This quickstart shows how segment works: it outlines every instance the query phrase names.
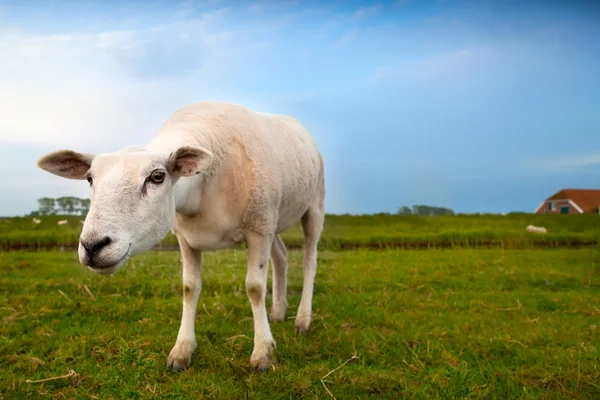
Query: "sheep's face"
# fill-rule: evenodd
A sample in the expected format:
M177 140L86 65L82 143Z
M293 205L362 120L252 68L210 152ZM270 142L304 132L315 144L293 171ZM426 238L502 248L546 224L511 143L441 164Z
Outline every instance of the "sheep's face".
M88 180L90 187L90 208L82 229L78 251L80 263L98 274L113 274L132 256L148 250L161 241L171 228L175 217L174 184L182 176L191 176L199 173L207 167L212 160L212 154L205 149L194 147L183 147L169 155L140 149L126 149L116 153L99 154L95 156L67 151L61 151L49 154L38 161L38 166L47 171L65 178Z

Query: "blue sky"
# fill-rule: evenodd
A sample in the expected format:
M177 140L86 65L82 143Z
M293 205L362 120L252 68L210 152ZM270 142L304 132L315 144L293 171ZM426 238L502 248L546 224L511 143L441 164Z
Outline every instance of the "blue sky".
M0 171L6 179L0 202L0 215L23 214L37 208L37 197L66 195L87 196L87 184L56 178L36 168L37 157L61 147L90 152L113 151L126 145L144 145L173 111L185 104L206 98L237 102L260 111L289 114L304 122L320 145L326 165L328 213L395 212L400 205L426 204L450 207L459 212L533 211L544 198L565 187L600 188L600 4L590 1L397 1L389 2L245 1L48 1L26 2L0 0Z

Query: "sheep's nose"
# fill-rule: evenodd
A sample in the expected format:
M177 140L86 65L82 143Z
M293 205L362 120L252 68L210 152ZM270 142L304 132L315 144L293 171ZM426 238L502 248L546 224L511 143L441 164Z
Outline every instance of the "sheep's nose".
M94 255L98 253L101 250L112 242L111 238L107 236L103 238L92 243L85 244L82 240L81 243L90 259L93 259Z

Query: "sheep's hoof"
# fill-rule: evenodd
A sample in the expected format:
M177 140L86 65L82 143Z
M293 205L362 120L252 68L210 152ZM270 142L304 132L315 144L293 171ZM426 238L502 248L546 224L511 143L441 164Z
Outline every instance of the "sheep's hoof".
M171 351L168 357L167 364L167 368L172 369L177 371L181 371L189 369L191 365L191 361L192 355L196 347L196 343L182 342L176 344Z
M285 320L287 310L287 306L283 305L278 307L273 306L272 309L270 317L272 322L284 322Z
M310 329L311 319L311 317L297 317L295 322L295 326L296 334L303 334L307 333Z
M276 346L274 341L270 341L261 346L256 346L252 354L250 361L252 367L256 369L261 373L266 372L273 366L273 361L272 354L274 351Z
M167 368L177 371L183 371L189 369L191 364L191 357L187 358L189 359L169 359L167 363Z

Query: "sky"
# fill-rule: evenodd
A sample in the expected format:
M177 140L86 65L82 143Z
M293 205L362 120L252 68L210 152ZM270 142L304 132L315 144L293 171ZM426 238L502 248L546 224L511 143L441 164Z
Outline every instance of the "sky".
M88 182L62 179L39 169L35 161L46 153L60 149L97 153L146 144L169 116L181 106L201 100L220 100L244 105L254 110L291 115L300 120L315 137L325 161L328 214L394 212L401 206L419 204L448 207L457 212L490 212L533 211L543 199L563 188L600 188L600 1L416 1L250 1L216 0L194 1L0 1L0 173L3 178L0 215L23 215L37 209L37 198L68 196L88 197Z

